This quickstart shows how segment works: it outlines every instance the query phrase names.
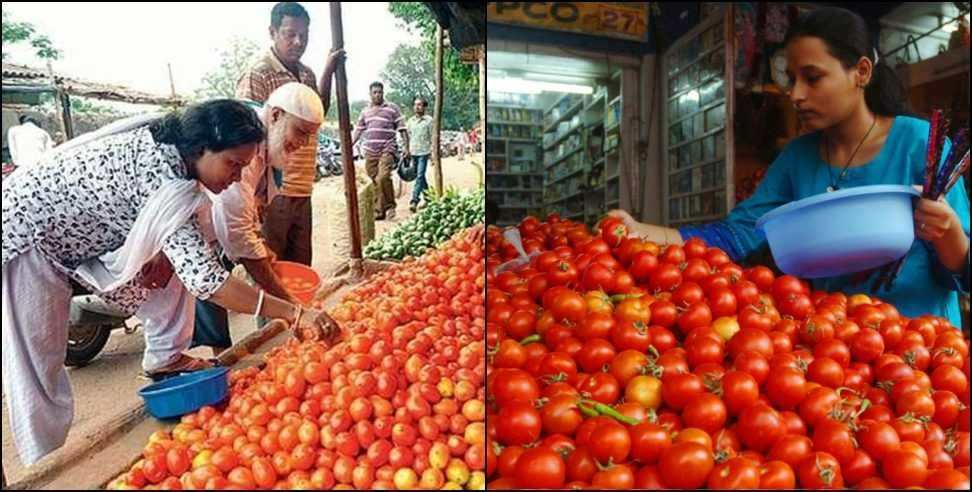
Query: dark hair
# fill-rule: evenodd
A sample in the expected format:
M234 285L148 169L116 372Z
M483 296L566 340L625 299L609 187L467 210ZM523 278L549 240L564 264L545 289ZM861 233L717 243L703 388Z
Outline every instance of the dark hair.
M844 69L849 69L858 63L861 57L865 57L874 62L876 48L865 20L857 14L849 10L835 7L822 7L803 14L787 33L783 44L800 37L815 37L821 39L826 45L830 54L839 60ZM908 97L900 81L894 71L883 58L878 57L878 62L874 64L871 80L865 88L865 101L869 109L878 115L889 116L911 114L908 103Z
M379 81L374 81L376 82L372 82L369 86L369 91L375 87L384 88L383 84Z
M426 98L422 96L416 96L413 101L420 101L424 104L422 105L428 107L428 102Z
M30 122L38 126L40 126L40 124L38 120L33 116L31 115L26 114L18 116L19 122L21 125L27 123L25 122Z
M275 29L279 29L285 16L288 16L304 20L308 24L310 23L310 19L309 15L303 6L296 2L280 2L275 4L271 12L271 27Z
M172 113L150 125L150 130L155 141L176 146L183 160L187 163L193 163L207 149L213 152L218 152L242 145L261 142L265 137L265 129L256 112L244 103L228 99L217 99L191 106L182 112Z

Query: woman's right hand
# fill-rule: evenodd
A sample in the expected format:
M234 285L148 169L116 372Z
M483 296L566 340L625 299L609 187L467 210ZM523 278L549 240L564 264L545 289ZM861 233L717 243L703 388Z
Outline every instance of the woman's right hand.
M335 320L322 310L309 309L304 311L298 327L294 330L294 334L299 340L304 341L309 339L316 341L323 341L329 344L336 340L341 333L340 327Z
M636 235L641 235L645 225L637 221L626 211L621 209L613 209L607 213L608 216L616 218L622 221L622 222L628 229L632 233Z
M636 236L644 240L651 241L659 245L674 244L682 244L682 238L677 230L675 229L638 222L627 211L619 209L615 209L608 212L607 215L618 219L626 226L629 232L629 236Z

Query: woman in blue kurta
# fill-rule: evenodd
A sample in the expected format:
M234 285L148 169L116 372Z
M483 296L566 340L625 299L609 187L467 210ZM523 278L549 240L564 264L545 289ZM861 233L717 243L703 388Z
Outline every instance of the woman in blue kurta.
M848 10L824 7L805 15L788 33L785 45L790 84L787 93L804 127L812 131L791 141L773 163L754 195L740 204L724 220L701 226L672 229L637 223L624 210L610 213L623 219L632 230L659 242L678 242L696 236L725 251L738 262L765 245L765 237L755 229L755 221L770 210L790 202L837 189L880 184L914 185L923 183L929 122L907 115L906 96L892 69L879 59L863 19ZM816 280L813 286L819 290L872 294L895 305L903 315L911 317L928 314L946 317L954 326L961 327L958 292L969 292L969 199L961 180L942 201L916 200L915 225L917 238L892 289L873 292L874 277L861 282L853 275Z

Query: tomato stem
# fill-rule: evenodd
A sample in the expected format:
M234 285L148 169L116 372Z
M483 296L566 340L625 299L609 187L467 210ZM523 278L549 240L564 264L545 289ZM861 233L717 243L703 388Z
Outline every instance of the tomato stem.
M531 343L540 342L542 337L538 334L533 334L522 339L519 343L522 345L526 345Z
M647 352L647 354L651 356L650 359L655 360L659 358L660 356L658 350L653 346L655 345L649 345Z

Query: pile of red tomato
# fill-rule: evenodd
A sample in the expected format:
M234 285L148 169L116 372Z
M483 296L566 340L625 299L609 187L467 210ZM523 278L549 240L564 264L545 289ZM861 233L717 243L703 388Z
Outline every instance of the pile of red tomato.
M518 255L496 229L487 232L487 488L708 488L712 489L825 488L969 488L969 342L960 331L938 316L904 317L892 305L867 296L813 291L807 283L760 266L744 268L732 262L725 252L692 238L681 245L660 246L631 236L620 220L605 218L594 235L583 225L550 216L544 223L531 216L518 225L527 253L540 252L526 269L496 273L497 266Z
M485 361L484 254L481 243L461 233L440 248L375 276L349 294L331 313L345 331L344 340L330 348L321 343L291 341L268 354L265 367L231 372L231 398L219 408L207 407L183 417L171 432L157 432L143 451L143 459L110 484L110 488L181 489L464 489L485 489Z

